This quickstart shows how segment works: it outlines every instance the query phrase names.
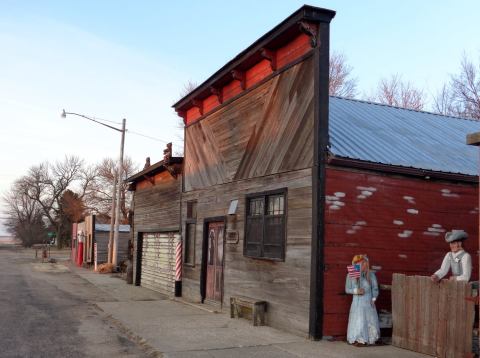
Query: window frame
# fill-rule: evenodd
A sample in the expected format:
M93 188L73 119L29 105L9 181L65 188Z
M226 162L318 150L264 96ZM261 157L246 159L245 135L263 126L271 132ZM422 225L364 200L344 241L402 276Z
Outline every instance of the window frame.
M249 258L263 260L284 262L286 257L287 231L288 207L288 192L287 188L281 188L262 192L250 193L245 196L245 215L244 226L243 249L243 256ZM261 215L262 219L262 236L260 246L261 256L251 255L247 254L247 243L248 221L250 209L250 201L256 198L263 198L263 214ZM264 256L264 240L266 227L265 222L265 217L283 217L283 234L281 238L282 242L280 246L281 248L281 258ZM277 195L282 195L284 199L284 211L282 215L267 215L268 205L268 197Z

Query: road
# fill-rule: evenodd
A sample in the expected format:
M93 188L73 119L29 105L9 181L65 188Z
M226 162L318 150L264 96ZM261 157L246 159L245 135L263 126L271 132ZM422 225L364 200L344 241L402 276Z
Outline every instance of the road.
M117 328L102 311L98 310L92 302L105 302L112 301L112 297L76 275L72 275L63 264L51 265L34 259L34 252L0 244L0 357L146 357L147 353L140 346L133 342Z

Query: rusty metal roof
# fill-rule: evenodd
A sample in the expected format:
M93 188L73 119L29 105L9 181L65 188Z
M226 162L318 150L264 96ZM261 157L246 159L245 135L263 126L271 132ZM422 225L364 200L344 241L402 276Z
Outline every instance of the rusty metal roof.
M478 175L478 148L466 144L466 134L480 131L480 121L440 115L427 112L411 110L374 103L337 97L330 97L329 117L330 153L336 157L346 158L375 163L449 173L453 173L469 175Z

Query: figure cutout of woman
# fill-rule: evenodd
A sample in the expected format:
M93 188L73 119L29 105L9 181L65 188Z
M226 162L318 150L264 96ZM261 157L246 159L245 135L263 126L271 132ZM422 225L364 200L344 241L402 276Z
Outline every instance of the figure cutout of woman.
M348 272L346 280L346 293L353 295L349 316L347 335L347 341L351 344L361 347L370 344L374 344L380 337L379 321L375 303L379 293L377 280L374 272L370 272L368 257L365 255L355 255L352 261L352 266L348 266Z

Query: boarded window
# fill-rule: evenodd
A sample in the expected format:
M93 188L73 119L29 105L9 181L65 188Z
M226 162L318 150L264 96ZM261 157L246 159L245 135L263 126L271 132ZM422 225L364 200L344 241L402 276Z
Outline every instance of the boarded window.
M195 201L188 201L187 204L187 219L191 219L195 220L197 216L197 202Z
M195 238L196 224L194 223L188 223L186 226L185 246L184 259L184 263L188 265L192 265L192 267L195 263Z
M285 256L285 245L286 229L285 224L286 204L286 191L279 192L259 194L247 198L247 206L244 248L244 255L249 257L271 259L284 260Z
M197 210L197 201L187 201L187 214L185 230L184 253L184 262L186 265L195 266L195 241Z

